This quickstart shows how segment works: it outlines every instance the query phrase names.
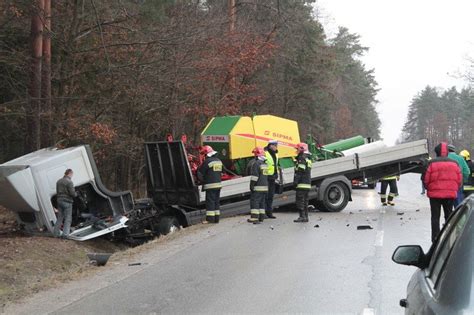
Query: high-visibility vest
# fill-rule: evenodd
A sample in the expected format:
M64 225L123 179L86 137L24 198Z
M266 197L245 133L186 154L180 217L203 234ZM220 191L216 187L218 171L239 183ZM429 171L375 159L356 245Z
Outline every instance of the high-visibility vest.
M275 164L271 153L267 150L266 152L265 150L266 163L268 167L268 174L270 175L274 175L278 170L278 155L276 152L275 155L276 159Z
M386 181L390 180L393 180L398 178L398 176L387 176L385 177L384 177L380 180L388 180Z

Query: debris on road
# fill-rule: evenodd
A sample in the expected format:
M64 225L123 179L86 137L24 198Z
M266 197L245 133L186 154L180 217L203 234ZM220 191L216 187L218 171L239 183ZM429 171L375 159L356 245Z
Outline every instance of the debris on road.
M403 215L405 213L403 212L397 212L397 215Z
M350 225L351 224L347 224L346 227L349 227Z
M274 230L274 228L272 224L270 227L271 230Z
M138 266L143 264L139 262L137 263L129 263L128 266Z
M420 210L421 209L416 209L416 212L419 212Z
M362 230L373 229L373 227L369 225L359 225L358 227L357 225L357 230Z
M319 228L320 227L317 223L314 227L315 228Z

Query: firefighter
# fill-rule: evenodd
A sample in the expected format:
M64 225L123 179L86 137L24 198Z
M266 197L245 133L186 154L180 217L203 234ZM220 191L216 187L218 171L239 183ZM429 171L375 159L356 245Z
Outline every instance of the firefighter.
M462 150L459 155L463 157L465 160L468 166L470 171L470 175L467 183L470 185L474 185L474 164L470 157L470 155L469 151L465 150Z
M266 213L266 217L272 219L277 219L273 214L273 197L274 199L276 181L278 178L279 171L278 166L278 140L269 140L267 147L264 148L265 152L266 162L268 166L268 192L266 198L266 204L265 209Z
M254 163L251 163L250 177L251 175L250 188L251 193L250 200L250 219L248 219L248 222L256 224L263 222L265 215L265 205L266 197L268 190L268 166L265 161L266 161L265 153L264 149L260 147L256 147L252 152L255 157Z
M464 196L466 197L473 193L474 191L474 164L470 157L470 152L466 150L464 150L459 153L460 157L461 156L465 159L470 171L470 175L467 182L464 186Z
M219 223L220 211L220 191L222 187L221 180L221 176L223 165L220 159L214 156L218 153L210 146L206 145L201 148L200 153L206 158L198 169L197 174L198 178L203 185L203 189L206 193L206 220L202 223Z
M466 162L465 158L457 154L454 145L450 144L448 144L448 158L453 160L457 162L457 163L460 168L463 178L463 184L467 184L469 180L470 174L470 170L467 163ZM458 208L456 207L462 202L464 198L463 189L463 185L461 185L459 189L457 197L454 202L454 208Z
M381 184L381 190L379 194L380 194L382 205L385 206L389 205L394 206L395 204L393 201L394 197L398 196L398 191L397 182L400 178L397 176L386 176L380 180ZM388 185L390 188L390 192L388 195L388 203L387 200L387 191Z
M311 172L312 162L310 158L311 154L308 149L308 145L304 143L300 143L296 145L297 152L297 156L295 164L295 169L294 184L296 188L296 206L299 212L299 217L293 222L309 222L308 213L309 192L311 188Z

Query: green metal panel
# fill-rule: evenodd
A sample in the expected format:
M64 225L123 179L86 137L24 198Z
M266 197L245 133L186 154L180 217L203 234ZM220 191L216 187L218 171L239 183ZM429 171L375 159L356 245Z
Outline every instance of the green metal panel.
M347 139L341 140L337 142L331 143L323 146L323 149L331 151L342 151L354 148L361 145L365 144L365 140L361 135Z
M292 158L286 157L288 158L280 158L279 161L280 168L284 169L287 168L291 168L295 166L295 163Z
M203 131L202 135L229 135L232 130L239 120L240 120L241 116L226 116L222 117L215 117L208 127Z

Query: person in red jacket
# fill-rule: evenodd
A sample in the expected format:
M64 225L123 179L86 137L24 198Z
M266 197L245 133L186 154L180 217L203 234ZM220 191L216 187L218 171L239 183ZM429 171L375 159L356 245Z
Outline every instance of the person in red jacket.
M431 233L432 242L435 241L440 231L440 227L439 223L441 206L443 207L445 222L449 217L452 211L454 202L457 196L457 192L462 184L462 178L461 171L458 165L455 161L448 158L448 144L444 142L439 144L435 147L435 151L437 158L431 160L428 165L426 171L423 175L423 181L427 191L427 195L430 199L431 215Z

